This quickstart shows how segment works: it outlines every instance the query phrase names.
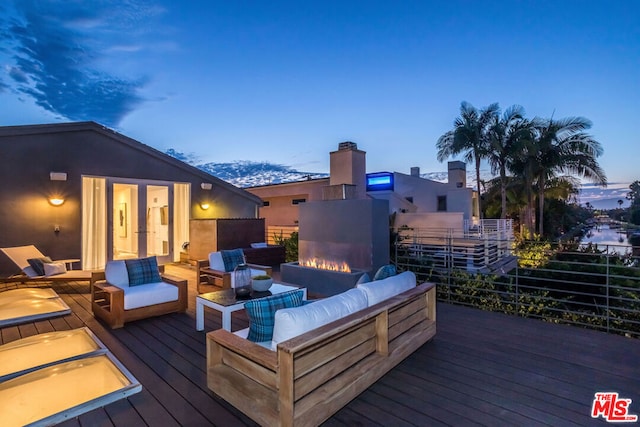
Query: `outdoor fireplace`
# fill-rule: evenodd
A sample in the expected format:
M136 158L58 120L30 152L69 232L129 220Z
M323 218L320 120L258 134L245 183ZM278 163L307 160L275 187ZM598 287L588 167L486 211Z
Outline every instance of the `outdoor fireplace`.
M353 269L349 272L330 270L303 266L298 262L281 264L281 275L284 282L297 284L306 288L311 295L320 295L327 296L340 293L354 287L356 283L365 272L365 271L357 269Z
M389 250L388 202L384 200L368 199L356 199L352 200L333 200L310 202L300 205L299 218L298 262L281 264L281 277L283 281L306 287L309 292L328 296L340 293L354 286L360 277L365 273L371 275L381 266L388 263ZM312 260L316 263L332 263L345 264L350 271L327 270L306 266L306 262Z
M340 293L354 287L362 275L366 273L371 275L381 266L389 262L389 206L387 200L367 198L365 180L366 182L365 152L357 149L357 145L352 142L339 143L339 149L330 153L330 185L323 188L323 200L306 202L299 205L298 262L281 264L281 277L282 281L306 287L309 293L328 296ZM346 268L330 269L313 268L319 264L333 263L345 264ZM317 265L306 266L307 262Z

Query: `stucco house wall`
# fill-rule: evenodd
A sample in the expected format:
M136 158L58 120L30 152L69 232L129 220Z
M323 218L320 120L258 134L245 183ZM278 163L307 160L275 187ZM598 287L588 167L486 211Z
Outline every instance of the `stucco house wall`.
M0 127L0 157L2 161L0 180L2 187L0 194L0 247L34 244L44 253L54 258L80 258L82 225L82 176L107 177L187 183L191 184L191 218L255 218L261 201L258 197L163 153L94 122L57 124ZM66 200L62 206L51 206L47 198L56 193L62 194ZM12 265L0 254L0 274L15 272ZM67 181L51 181L49 172L63 172L67 174ZM208 201L211 207L204 211L200 206L200 201ZM212 183L212 190L201 189L202 182ZM60 232L54 232L54 224L59 226Z
M322 200L322 188L329 185L329 178L323 178L297 182L278 184L247 188L247 191L261 198L263 202L267 202L269 206L261 206L258 214L260 218L265 218L265 227L293 226L298 224L299 214L299 204L294 204L293 201L303 199L307 202Z

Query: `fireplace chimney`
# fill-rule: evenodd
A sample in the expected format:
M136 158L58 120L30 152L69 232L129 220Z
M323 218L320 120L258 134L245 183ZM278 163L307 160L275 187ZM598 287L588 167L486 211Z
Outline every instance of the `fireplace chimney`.
M448 164L448 180L449 186L456 188L466 188L466 164L461 161L449 161Z
M420 177L420 167L411 167L410 171L410 175L413 177Z
M323 194L325 200L340 199L366 199L366 152L358 149L356 143L349 141L339 143L338 150L330 153L330 178L329 182L330 186L325 188Z

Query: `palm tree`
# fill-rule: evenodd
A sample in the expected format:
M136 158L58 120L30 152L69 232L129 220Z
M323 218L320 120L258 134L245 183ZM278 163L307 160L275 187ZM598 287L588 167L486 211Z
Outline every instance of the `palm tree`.
M533 137L533 127L531 121L523 120L521 126L527 130L526 136L518 139L518 143L513 147L513 151L510 157L509 170L522 184L523 197L527 200L521 210L520 216L520 220L523 236L528 239L534 238L533 234L535 229L534 224L534 197L537 191L534 189L537 166L537 157L538 153L537 146Z
M539 210L538 221L539 232L542 236L544 232L543 224L544 220L544 192L547 181L562 173L586 178L598 184L605 186L607 182L605 173L596 160L603 152L602 145L591 136L583 131L591 127L591 122L583 117L570 117L557 120L550 119L546 120L538 119L533 119L533 126L535 130L535 137L534 142L538 152L535 158L537 162L533 170L537 183Z
M501 197L501 219L506 218L507 208L507 170L514 157L518 143L529 135L529 127L524 119L524 108L519 105L513 105L504 111L502 115L496 114L492 118L489 130L489 146L485 157L491 166L493 174L499 173Z
M437 159L441 162L450 157L463 153L463 158L467 163L474 161L475 165L479 210L481 216L482 210L480 192L480 163L487 153L489 142L488 129L492 119L499 111L499 107L498 103L492 104L482 110L478 110L469 103L463 100L460 109L460 117L456 118L454 122L454 129L441 136L438 140L436 146L438 150Z

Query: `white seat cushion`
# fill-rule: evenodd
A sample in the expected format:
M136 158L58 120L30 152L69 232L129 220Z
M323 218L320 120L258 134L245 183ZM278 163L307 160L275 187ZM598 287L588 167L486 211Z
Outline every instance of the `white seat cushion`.
M105 268L105 277L108 282L113 285L122 288L129 288L129 278L127 268L124 260L115 260L113 261L108 261Z
M151 283L130 287L124 287L124 309L126 310L163 303L166 302L177 301L179 296L178 287L164 282L160 282L156 283Z
M381 280L358 284L356 289L361 289L366 293L369 306L374 305L391 297L406 291L416 286L416 277L414 273L409 271L407 271Z
M298 307L282 309L276 311L273 337L273 349L275 350L277 343L284 341L346 316L367 307L367 297L365 292L359 289L350 289L348 291Z

